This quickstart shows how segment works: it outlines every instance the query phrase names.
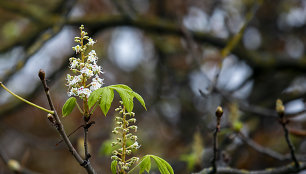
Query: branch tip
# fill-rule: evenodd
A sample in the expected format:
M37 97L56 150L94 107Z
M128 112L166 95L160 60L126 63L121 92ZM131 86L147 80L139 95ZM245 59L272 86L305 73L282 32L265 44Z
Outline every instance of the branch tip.
M276 110L278 114L278 115L282 117L284 115L285 109L285 108L281 99L277 99L276 102Z
M223 114L223 110L221 106L218 106L216 110L216 117L220 118L220 116L221 118Z
M45 71L44 71L41 69L40 68L38 75L39 77L42 81L45 80Z

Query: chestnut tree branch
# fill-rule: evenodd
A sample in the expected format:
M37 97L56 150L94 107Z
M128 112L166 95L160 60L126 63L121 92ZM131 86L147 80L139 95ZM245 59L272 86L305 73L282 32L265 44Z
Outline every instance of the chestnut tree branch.
M83 160L76 150L75 149L69 139L64 129L64 127L60 120L58 115L55 109L52 101L50 95L49 91L49 87L47 85L45 77L45 72L42 70L40 70L39 73L39 77L43 85L45 93L47 97L50 107L51 110L54 111L54 114L51 114L54 116L55 124L57 130L61 136L63 140L67 146L69 150L79 164L86 169L86 171L90 174L94 174L96 173L94 169L93 169L91 165L87 160Z

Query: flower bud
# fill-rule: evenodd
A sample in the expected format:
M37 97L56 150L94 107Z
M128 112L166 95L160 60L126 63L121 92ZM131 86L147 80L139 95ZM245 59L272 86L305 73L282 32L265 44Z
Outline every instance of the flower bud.
M47 116L48 120L53 124L55 124L55 120L53 115L49 113Z
M40 68L38 75L39 77L42 81L45 80L45 72L41 69Z
M283 104L282 100L278 99L276 101L276 110L279 115L283 115L285 110L285 108Z
M216 117L221 118L223 114L223 110L221 106L218 106L216 110L216 114L215 112L216 116Z

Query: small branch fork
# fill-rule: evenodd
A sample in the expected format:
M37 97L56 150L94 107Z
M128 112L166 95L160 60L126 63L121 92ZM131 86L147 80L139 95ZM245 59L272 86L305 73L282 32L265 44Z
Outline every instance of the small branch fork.
M280 174L297 173L306 169L306 162L298 162L295 153L294 147L289 137L289 132L286 126L288 124L288 120L284 116L284 111L285 109L281 100L277 100L276 105L276 111L280 118L280 122L284 130L285 134L286 141L289 147L291 156L293 163L288 165L279 167L260 170L255 171L251 171L242 169L238 169L229 167L217 167L216 162L218 148L217 147L217 134L220 129L220 122L223 112L221 107L219 106L216 111L217 123L216 128L214 133L213 148L214 153L212 163L212 167L203 169L203 170L197 173L192 174L217 174L215 173L222 174ZM244 137L242 133L238 133L239 136L251 146L255 148L256 150L280 160L284 160L288 159L287 157L270 150L264 148L254 142L248 141L246 137Z
M58 115L55 109L52 101L50 95L49 91L49 87L47 85L45 77L45 72L42 70L40 70L38 75L43 85L45 93L47 97L50 107L51 111L55 112L51 115L54 117L54 124L57 130L61 136L63 140L67 146L69 150L74 157L81 166L84 167L89 174L96 174L95 170L92 167L88 159L90 156L88 152L87 145L87 136L88 128L93 124L87 123L89 121L85 121L84 132L84 138L85 156L85 160L83 160L79 154L75 149L69 139L64 129L64 127L60 120Z

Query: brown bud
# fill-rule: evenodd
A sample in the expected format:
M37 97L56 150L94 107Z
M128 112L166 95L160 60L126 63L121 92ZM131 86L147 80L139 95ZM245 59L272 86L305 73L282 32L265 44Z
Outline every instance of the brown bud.
M283 104L282 100L278 99L276 101L276 110L279 115L283 115L285 110L285 108Z
M42 81L45 80L45 72L41 69L40 68L38 75L39 77Z
M216 110L216 117L221 118L223 114L223 110L221 106L218 106Z
M55 120L53 115L49 113L47 116L48 120L53 124L55 124Z

